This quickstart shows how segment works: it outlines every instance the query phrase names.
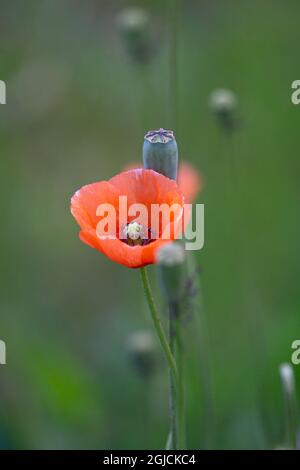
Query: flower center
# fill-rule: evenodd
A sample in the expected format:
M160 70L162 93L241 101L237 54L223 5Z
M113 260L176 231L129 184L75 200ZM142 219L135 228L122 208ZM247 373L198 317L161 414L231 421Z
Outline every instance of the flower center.
M122 240L126 243L131 246L142 245L146 245L152 242L153 241L149 235L150 233L151 235L151 230L145 227L137 222L134 221L126 225L123 229L123 235Z
M124 241L128 244L132 246L137 245L142 245L144 235L144 231L142 225L136 222L133 222L126 225L123 230Z

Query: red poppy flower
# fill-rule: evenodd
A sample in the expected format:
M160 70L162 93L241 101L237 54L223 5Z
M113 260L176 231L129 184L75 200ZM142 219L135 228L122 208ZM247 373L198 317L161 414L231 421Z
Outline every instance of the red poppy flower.
M141 267L155 262L155 252L160 245L170 242L182 232L184 225L184 197L176 182L152 170L140 169L135 169L121 173L107 181L103 181L87 185L77 191L71 200L71 212L81 228L79 235L81 240L85 243L101 252L117 263L133 268ZM175 214L170 211L169 230L169 239L164 239L164 228L160 222L153 235L152 230L151 208L153 204L159 205L166 204L170 208L174 203L180 210ZM104 217L98 216L97 208L102 204L110 204L115 209L116 217L116 233L112 236L99 237L97 226ZM128 208L133 204L142 204L147 208L148 214L136 223L136 217L126 215L126 221L119 209L119 196L126 196ZM137 235L137 230L141 230L145 235L141 239ZM125 235L120 237L118 232L125 233Z
M201 177L199 173L189 162L184 161L179 164L177 181L179 188L183 194L185 198L185 203L192 203L196 198L197 194L201 191L202 187L202 181ZM133 163L126 166L125 170L141 168L139 163Z

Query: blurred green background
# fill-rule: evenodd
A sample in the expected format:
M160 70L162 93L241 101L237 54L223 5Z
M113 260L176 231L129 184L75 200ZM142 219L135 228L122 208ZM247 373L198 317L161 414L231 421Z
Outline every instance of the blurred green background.
M7 365L0 367L0 448L26 449L106 449L163 448L168 431L166 367L155 337L156 368L149 378L138 376L127 347L133 332L153 329L142 293L138 271L119 266L78 241L78 228L69 211L70 196L82 185L113 176L129 163L140 159L144 132L148 129L173 126L170 110L169 29L170 1L72 0L2 0L0 6L0 79L7 83L7 105L0 105L0 186L1 190L0 337L7 344ZM273 448L284 442L283 407L278 368L280 362L290 361L292 340L300 338L299 164L299 107L291 104L291 82L299 78L299 28L300 2L296 0L182 1L179 29L178 58L179 82L179 121L177 137L181 157L194 163L206 184L197 201L205 204L205 248L196 254L205 309L192 311L184 327L188 412L188 444L190 448L249 449ZM125 6L145 6L151 14L156 53L147 67L136 66L128 57L118 31L117 16ZM241 124L231 143L223 137L207 104L210 92L219 87L232 89L238 95ZM236 160L236 181L229 172L232 151ZM207 326L195 329L196 316ZM300 366L294 368L300 389ZM149 268L155 285L155 268Z

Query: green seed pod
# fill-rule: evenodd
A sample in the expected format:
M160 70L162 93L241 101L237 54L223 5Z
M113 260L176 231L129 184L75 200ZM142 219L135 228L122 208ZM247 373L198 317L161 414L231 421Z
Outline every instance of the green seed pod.
M143 161L145 169L151 169L168 177L175 180L177 179L178 163L178 149L174 134L171 130L158 129L158 130L150 131L145 135L143 149Z
M186 264L185 262L186 258L184 249L182 245L178 243L171 243L166 245L165 245L158 249L156 255L156 261L158 269L158 275L160 287L162 291L169 303L174 303L179 302L182 298L184 290L186 275Z

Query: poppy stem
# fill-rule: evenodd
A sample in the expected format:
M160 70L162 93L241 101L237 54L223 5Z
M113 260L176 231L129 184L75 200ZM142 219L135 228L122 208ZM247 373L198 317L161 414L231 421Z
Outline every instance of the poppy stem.
M185 394L184 381L183 358L183 351L181 330L180 313L178 304L176 304L176 339L177 359L179 378L178 406L178 414L179 438L179 443L180 449L186 449L186 433L185 410Z
M173 355L170 348L162 325L159 316L150 285L149 279L146 268L142 267L140 270L144 291L154 325L160 342L163 350L169 367L177 387L179 382L178 379L178 373L176 363Z
M169 385L169 395L170 417L170 425L171 430L170 432L171 436L170 449L174 450L178 450L178 442L179 420L178 412L179 396L176 389L176 385L174 382L174 378L170 372ZM174 358L176 357L176 337L177 309L177 305L170 301L169 306L169 346ZM179 378L179 384L180 382L180 376Z
M175 348L173 340L170 347L164 330L160 320L153 296L146 268L144 266L140 271L145 294L148 304L154 325L168 364L170 372L170 419L171 423L170 442L168 444L173 450L177 450L177 398L179 395L180 384L177 367L174 356L174 351L171 350ZM170 321L170 336L174 337L173 327Z

